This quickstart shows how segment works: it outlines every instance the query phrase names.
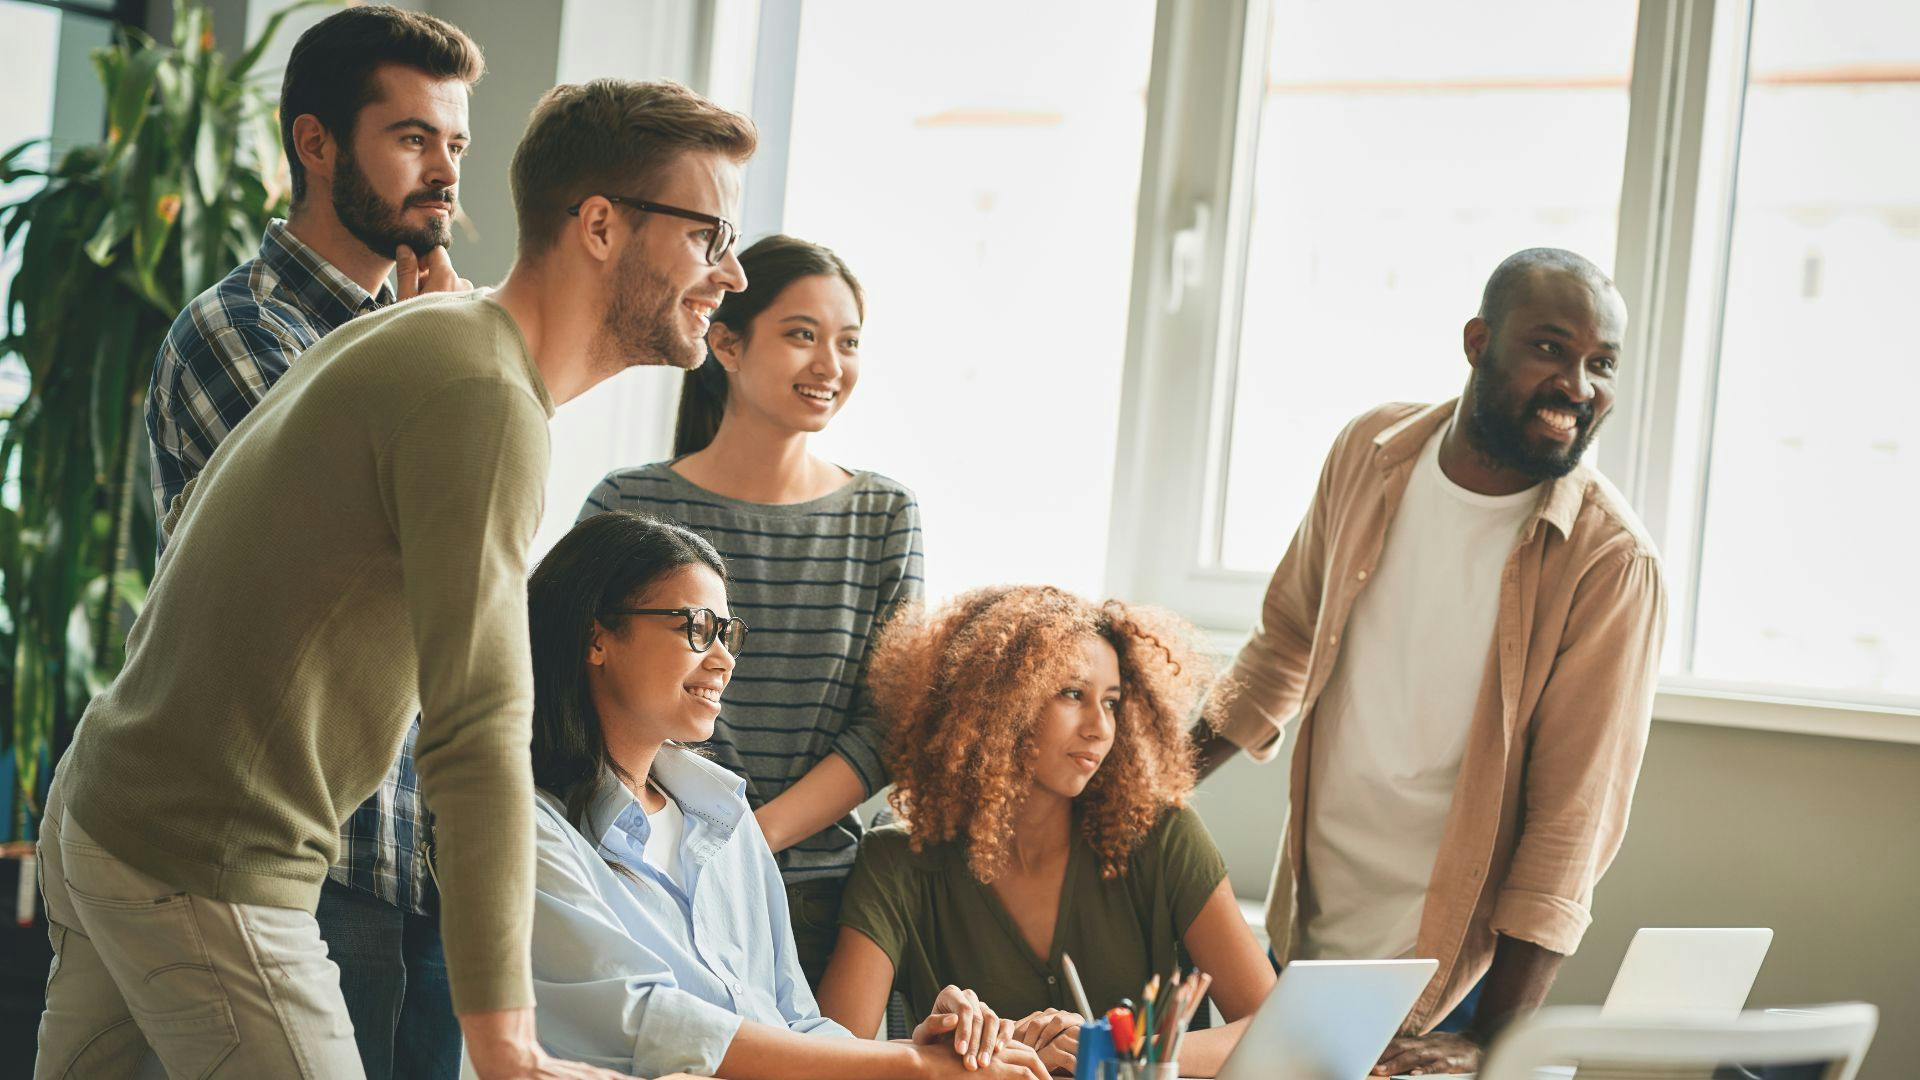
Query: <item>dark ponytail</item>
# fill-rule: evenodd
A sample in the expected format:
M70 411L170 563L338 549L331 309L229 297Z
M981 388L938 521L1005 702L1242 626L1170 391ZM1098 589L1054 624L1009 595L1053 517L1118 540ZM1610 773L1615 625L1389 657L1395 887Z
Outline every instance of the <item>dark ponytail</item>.
M752 321L775 302L787 287L799 279L816 276L838 276L849 286L861 316L864 320L864 292L845 262L826 247L777 233L760 240L740 253L739 259L749 283L744 291L726 294L711 319L746 341ZM725 412L728 393L728 375L710 349L703 364L686 373L679 402L672 455L676 459L706 448L716 435Z

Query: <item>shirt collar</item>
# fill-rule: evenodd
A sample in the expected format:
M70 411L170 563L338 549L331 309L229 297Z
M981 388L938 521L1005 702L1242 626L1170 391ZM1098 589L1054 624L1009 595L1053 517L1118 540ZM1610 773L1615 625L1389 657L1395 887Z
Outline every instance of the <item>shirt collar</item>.
M745 780L691 750L666 745L655 758L652 775L666 788L688 818L698 820L714 830L713 847L726 844L749 809L745 796ZM604 772L586 804L584 822L598 833L588 835L602 846L609 846L615 832L623 831L643 841L650 831L644 811L632 791L610 772Z
M260 260L274 271L283 286L287 289L331 331L357 315L391 304L395 298L389 283L382 282L378 293L370 293L293 234L284 219L274 219L268 225L260 250Z
M1435 432L1454 415L1459 398L1421 408L1381 431L1373 440L1376 462L1382 473L1387 473L1418 454ZM1532 538L1541 520L1554 526L1564 538L1569 537L1591 479L1591 466L1584 461L1567 474L1550 482L1537 510L1522 532L1523 541Z

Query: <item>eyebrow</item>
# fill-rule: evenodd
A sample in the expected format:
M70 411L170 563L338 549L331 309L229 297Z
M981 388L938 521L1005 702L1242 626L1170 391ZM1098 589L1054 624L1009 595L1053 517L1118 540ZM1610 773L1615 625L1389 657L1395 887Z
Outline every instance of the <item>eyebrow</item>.
M783 323L790 322L803 322L810 325L819 326L819 321L811 316L797 313L783 317L779 322ZM841 330L858 330L862 327L859 323L845 325Z
M1572 332L1556 324L1548 323L1542 323L1535 327L1535 333L1544 333L1559 337L1568 341L1573 341L1575 336ZM1614 352L1621 352L1621 347L1619 343L1610 341L1603 341L1599 344L1601 349Z
M441 133L441 129L435 125L419 117L407 117L389 124L384 130L390 132L406 129L416 129L428 134L437 135ZM465 132L459 132L449 136L452 140L466 140L470 138Z

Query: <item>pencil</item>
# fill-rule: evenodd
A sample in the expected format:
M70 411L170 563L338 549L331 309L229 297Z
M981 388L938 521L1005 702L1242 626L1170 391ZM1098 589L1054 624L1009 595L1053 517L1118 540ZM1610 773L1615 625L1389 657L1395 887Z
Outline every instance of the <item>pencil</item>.
M1071 992L1082 1016L1089 1022L1097 1020L1086 996L1083 986L1070 956L1062 952L1062 967Z

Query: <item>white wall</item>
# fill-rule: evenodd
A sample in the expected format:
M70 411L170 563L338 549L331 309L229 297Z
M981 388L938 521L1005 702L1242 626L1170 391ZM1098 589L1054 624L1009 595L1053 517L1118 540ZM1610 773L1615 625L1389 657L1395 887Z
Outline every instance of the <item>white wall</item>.
M1578 953L1567 962L1550 1001L1561 1004L1599 1004L1634 931L1643 926L1768 926L1777 933L1749 1005L1765 1007L1861 999L1881 1008L1881 1027L1861 1080L1902 1080L1915 1075L1920 1053L1920 746L1655 722L1625 844L1595 896L1594 921ZM1194 800L1227 859L1236 891L1244 898L1264 898L1280 833L1275 809L1286 805L1286 753L1264 767L1238 757L1200 787Z

